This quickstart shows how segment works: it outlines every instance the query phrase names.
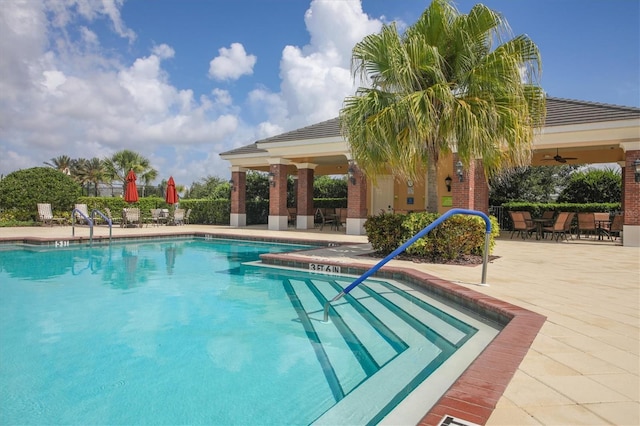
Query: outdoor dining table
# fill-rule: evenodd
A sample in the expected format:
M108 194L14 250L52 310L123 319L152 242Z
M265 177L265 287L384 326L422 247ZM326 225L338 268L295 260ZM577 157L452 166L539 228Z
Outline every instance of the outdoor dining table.
M532 220L536 226L536 240L540 240L543 236L543 228L544 224L549 222L549 219L545 218L533 218Z

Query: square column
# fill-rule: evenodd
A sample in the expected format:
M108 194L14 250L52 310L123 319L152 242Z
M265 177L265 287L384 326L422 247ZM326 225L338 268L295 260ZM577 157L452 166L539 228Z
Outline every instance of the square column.
M640 182L636 182L634 162L640 158L640 142L635 143L621 144L625 152L625 166L622 170L623 191L622 198L622 204L624 211L623 234L622 238L624 246L633 247L640 247Z
M457 176L452 179L452 186L453 208L458 208L476 210L488 214L489 194L489 189L481 160L476 160L471 162L467 170L463 170L462 181ZM456 171L456 164L459 159L457 154L453 154L453 170Z
M314 225L314 216L315 214L313 200L313 185L315 164L299 164L297 174L298 178L297 195L296 193L297 204L296 229L313 229Z
M231 183L232 181L231 196L230 227L246 227L246 171L243 169L237 169L232 171Z
M347 198L347 212L346 235L365 235L364 224L367 219L367 182L365 177L358 167L354 163L350 167L352 173L352 177L348 179L347 185L348 189Z
M268 230L288 230L287 191L287 164L271 164L270 168L269 185L269 207Z

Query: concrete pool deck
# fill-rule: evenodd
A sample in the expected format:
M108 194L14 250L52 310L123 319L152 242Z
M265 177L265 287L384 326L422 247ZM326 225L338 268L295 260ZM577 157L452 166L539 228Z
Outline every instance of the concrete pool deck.
M499 256L488 265L487 286L480 286L481 266L467 266L426 264L393 260L388 265L411 269L432 275L545 316L547 319L487 421L488 425L639 425L640 418L640 249L621 246L612 241L572 240L565 242L512 239L506 237L497 240L493 255ZM365 236L350 236L330 230L288 231L268 231L265 226L236 229L223 226L188 225L176 227L113 228L113 236L141 236L204 233L233 236L329 241L345 244L363 244L367 241ZM71 227L35 227L31 228L0 228L0 240L14 240L23 238L66 239L71 238ZM347 262L359 253L355 250L328 248L318 253L319 259L340 259ZM89 238L88 228L76 228L75 237ZM107 228L99 227L94 232L95 238L108 236ZM376 263L375 259L358 258L358 263Z

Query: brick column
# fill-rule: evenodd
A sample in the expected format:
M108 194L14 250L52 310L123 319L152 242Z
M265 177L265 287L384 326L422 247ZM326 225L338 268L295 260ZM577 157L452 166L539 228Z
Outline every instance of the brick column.
M349 235L366 235L363 226L368 214L367 207L368 202L367 197L367 182L365 176L355 164L351 166L353 173L353 179L347 181L348 190L347 199L347 216L346 233Z
M623 246L640 247L640 182L636 182L635 177L635 168L634 161L640 158L640 142L635 143L621 144L625 150L625 165L622 176L623 186L622 203L624 210Z
M230 226L235 227L242 227L246 226L246 173L244 169L233 167L232 172L231 179L233 183L233 188L231 191Z
M287 195L287 164L271 164L270 171L273 175L272 180L270 177L269 189L269 220L268 229L273 230L286 230L288 226Z
M313 202L313 190L314 172L315 164L299 164L297 174L298 178L297 193L297 212L296 229L312 229L314 225L314 214L315 214Z
M473 209L488 214L489 212L489 189L488 182L486 178L483 165L481 160L475 160L474 181L474 198Z
M471 163L469 169L463 170L462 183L456 173L456 164L459 159L457 154L454 154L452 159L453 163L453 168L455 176L452 179L452 208L473 209L474 204L475 182L475 162Z

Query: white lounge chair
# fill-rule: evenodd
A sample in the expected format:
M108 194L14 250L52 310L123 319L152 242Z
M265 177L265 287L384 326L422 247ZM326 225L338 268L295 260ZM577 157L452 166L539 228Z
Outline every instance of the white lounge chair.
M65 219L61 217L54 217L53 214L51 204L47 203L37 203L38 213L38 217L41 222L46 225L51 226L55 223L59 224L63 224L65 221Z

